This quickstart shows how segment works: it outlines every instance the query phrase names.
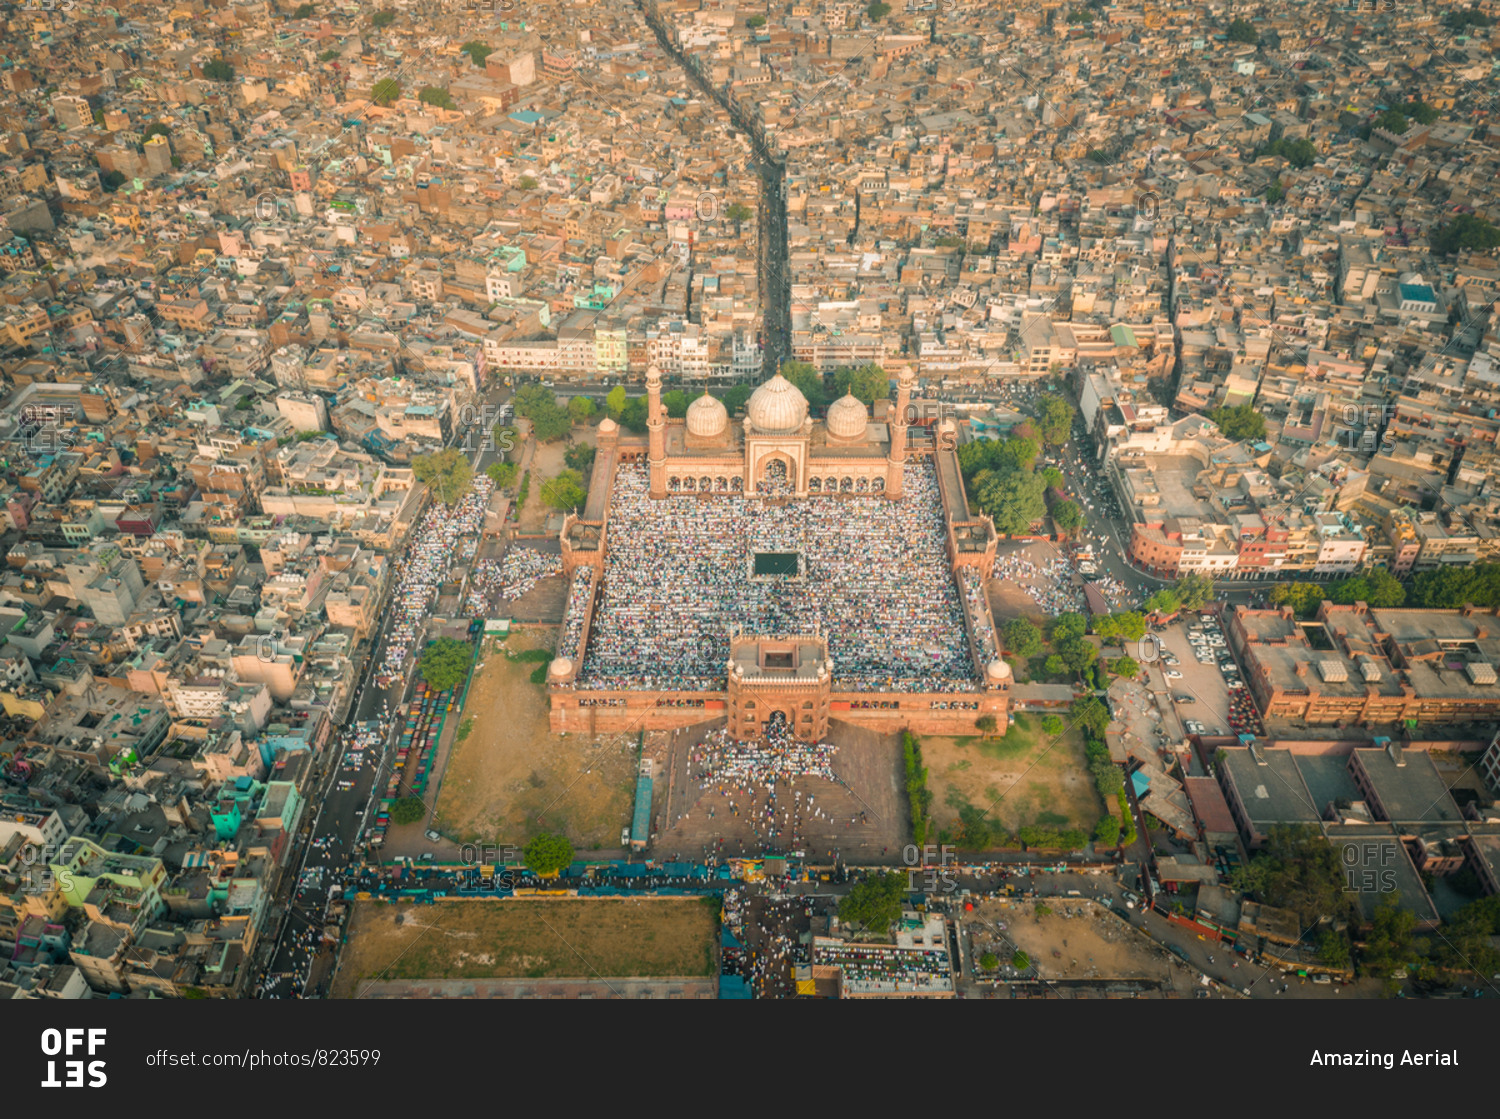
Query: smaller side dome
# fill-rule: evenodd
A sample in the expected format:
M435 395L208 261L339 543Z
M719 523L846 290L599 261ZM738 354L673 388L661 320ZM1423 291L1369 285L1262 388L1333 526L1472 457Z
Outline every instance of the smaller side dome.
M856 438L864 435L868 421L868 414L862 401L851 394L846 394L829 407L826 419L826 429L830 435L845 439Z
M686 426L689 433L697 437L710 438L719 436L726 430L728 423L728 414L723 402L706 392L688 407L686 415Z

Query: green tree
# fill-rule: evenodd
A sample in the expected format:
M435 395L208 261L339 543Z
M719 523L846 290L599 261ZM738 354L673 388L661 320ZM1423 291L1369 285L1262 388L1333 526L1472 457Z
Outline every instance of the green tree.
M1085 615L1075 612L1066 612L1056 616L1052 621L1051 638L1055 644L1065 641L1071 637L1083 637L1088 631L1088 620Z
M100 177L101 188L105 191L111 193L115 192L118 188L126 182L126 176L118 171L112 170L107 172Z
M1055 467L1046 467L1038 473L1043 480L1044 484L1050 489L1061 492L1065 484L1065 478L1061 470Z
M319 61L325 62L333 61L339 57L339 50L331 48L320 53L318 56Z
M1047 444L1053 446L1064 446L1071 438L1075 409L1064 397L1056 394L1044 394L1037 402L1037 424L1043 440Z
M542 878L554 877L571 864L574 857L573 844L563 835L543 832L534 836L523 848L522 855L526 868Z
M1352 956L1349 941L1345 935L1332 929L1327 929L1320 934L1317 946L1317 953L1320 961L1330 967L1342 969L1346 969L1351 966Z
M1413 937L1417 919L1414 911L1401 905L1399 894L1389 894L1377 907L1370 932L1365 939L1360 955L1361 970L1387 979L1387 990L1392 991L1396 983L1393 973L1401 971L1415 972L1422 963Z
M1271 204L1275 204L1281 202L1285 196L1285 188L1279 179L1272 182L1266 189L1264 197L1267 202Z
M567 409L558 404L555 395L551 389L538 385L530 385L522 388L515 393L515 406L517 415L527 418L532 424L533 433L540 442L549 442L566 436L571 430L573 421Z
M376 12L371 18L371 23L374 28L383 28L390 25L396 19L396 12L392 9L383 9Z
M1066 725L1062 718L1054 714L1048 714L1042 717L1041 725L1043 732L1049 739L1054 739L1065 733Z
M536 189L539 184L537 179L530 175L521 175L516 184L520 190L529 191Z
M1120 834L1120 821L1112 815L1106 814L1097 821L1094 832L1094 839L1097 844L1105 848L1112 848L1118 845Z
M424 819L426 815L426 805L420 797L410 796L396 800L390 807L389 814L392 824L403 826L418 822Z
M1040 653L1043 647L1042 632L1025 617L1017 617L1006 623L1003 633L1005 650L1016 657L1024 659Z
M1061 655L1055 653L1048 656L1044 663L1043 670L1049 676L1054 677L1062 675L1069 670L1067 663Z
M564 461L566 466L583 476L587 476L591 469L596 455L596 449L591 445L584 443L574 443L567 448L564 455Z
M645 397L633 397L628 399L622 411L619 421L622 425L635 434L643 434L647 429L647 403Z
M997 532L1008 534L1025 534L1046 512L1042 480L1033 474L1014 471L998 475L988 482L978 494L979 509L993 518Z
M1350 894L1338 853L1315 825L1275 825L1270 828L1266 847L1247 864L1236 869L1232 877L1237 888L1270 905L1294 911L1305 928L1326 919L1339 919L1348 915Z
M743 410L754 389L745 385L737 385L730 388L723 393L721 398L727 412L733 415Z
M743 223L749 220L755 215L755 211L749 207L739 202L734 202L726 209L725 216L735 225L736 237L740 236Z
M606 409L609 416L613 419L618 420L624 409L626 401L626 391L624 385L617 385L610 390L606 397Z
M1492 939L1500 930L1500 895L1491 895L1466 905L1448 918L1440 936L1434 938L1431 946L1435 962L1446 970L1462 974L1471 974L1486 982L1500 970L1500 952L1496 951Z
M486 469L486 473L498 490L509 490L516 484L519 468L518 464L502 462L497 462L489 465Z
M1440 112L1432 106L1420 100L1410 101L1399 107L1405 117L1416 120L1423 125L1430 125L1440 119Z
M1452 255L1464 250L1487 251L1500 246L1500 229L1485 218L1473 213L1466 213L1457 216L1435 230L1430 239L1432 250L1439 255Z
M854 884L840 902L838 911L841 922L861 927L875 934L884 934L900 917L906 883L904 875L896 872L874 874Z
M399 82L394 78L383 78L374 83L371 90L371 97L374 103L382 107L389 106L400 98L402 94Z
M453 110L458 107L449 93L445 88L433 86L425 86L419 91L418 100L424 103L433 105L446 110Z
M487 57L493 52L493 48L480 41L468 41L460 49L460 53L468 54L475 66L483 66Z
M996 718L993 714L986 714L979 717L975 723L975 727L983 734L987 737L994 734L998 728L998 722Z
M747 18L746 22L747 28L756 29L763 27L766 23L766 17L761 15L753 15Z
M879 365L872 363L853 368L843 367L835 370L835 395L841 397L846 394L851 393L867 406L889 397L889 378L885 370Z
M1250 22L1243 19L1235 19L1230 24L1227 30L1227 36L1230 41L1248 44L1254 44L1258 42L1259 36L1254 27Z
M1374 118L1373 126L1398 135L1404 134L1410 126L1404 114L1395 108L1383 111Z
M668 417L675 419L685 418L690 401L686 393L681 390L672 390L662 394L662 404Z
M1228 438L1235 440L1260 440L1264 438L1266 429L1264 417L1249 404L1227 407L1221 407L1207 412L1206 417L1218 426L1221 432Z
M999 966L1000 961L997 955L991 951L987 951L980 956L979 962L981 969L988 971L995 971Z
M586 422L596 414L597 408L593 400L584 396L574 396L569 399L567 406L567 411L571 419L576 423Z
M1337 581L1329 586L1327 596L1334 604L1349 605L1362 601L1373 607L1382 608L1394 608L1404 605L1406 597L1406 589L1400 581L1383 568L1373 568L1365 573Z
M457 448L450 448L429 455L417 456L412 462L413 471L417 480L428 486L436 499L448 506L456 504L467 491L472 481L472 467Z
M293 18L298 19L306 19L311 17L315 12L314 4L308 3L303 3L296 8L293 14Z
M1281 583L1272 589L1270 596L1271 603L1275 605L1290 605L1299 616L1306 617L1312 616L1326 596L1325 591L1318 585L1310 582L1295 581L1288 583Z
M148 141L158 135L170 138L170 130L168 126L160 122L153 122L145 127L142 134L142 142Z
M876 0L866 9L866 13L872 22L879 22L885 18L891 10L889 5L880 0Z
M543 484L541 493L543 498L551 508L560 512L570 511L583 506L587 497L579 472L565 468L558 476Z
M1051 515L1054 523L1061 532L1070 534L1082 526L1084 519L1082 512L1077 503L1071 500L1063 500L1052 507Z
M1214 598L1214 582L1209 576L1191 572L1180 578L1176 586L1176 592L1184 607L1189 610L1199 610Z
M782 364L781 375L798 388L812 408L823 408L827 402L827 396L823 377L813 365L799 361L787 361Z
M1017 949L1014 953L1011 960L1011 966L1019 971L1024 971L1030 968L1031 964L1029 957L1025 951Z
M1140 664L1133 658L1127 655L1115 659L1111 666L1111 670L1115 675L1129 679L1136 677L1140 672Z
M215 58L202 67L203 76L210 80L227 82L233 80L235 71L233 66L221 58Z
M1174 590L1165 587L1151 595L1142 605L1145 610L1156 613L1165 617L1177 613L1181 608L1181 599Z
M422 652L418 669L428 686L435 691L442 692L457 688L466 678L472 664L472 648L468 643L445 637L440 637L427 645Z
M1073 725L1078 726L1086 733L1102 737L1107 729L1111 720L1108 707L1096 696L1084 696L1074 701L1070 709L1070 714Z

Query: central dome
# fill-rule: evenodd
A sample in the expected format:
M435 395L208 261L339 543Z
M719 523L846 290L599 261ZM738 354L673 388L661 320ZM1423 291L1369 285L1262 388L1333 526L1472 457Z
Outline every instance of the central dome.
M722 435L728 426L728 414L724 404L706 391L688 407L686 414L686 426L689 433L699 437L710 438Z
M830 435L846 439L859 437L865 434L868 421L868 414L862 401L851 394L847 394L829 407L826 417L826 429Z
M771 434L792 434L800 429L808 414L808 402L801 392L789 381L779 373L754 391L747 404L747 417L756 431Z

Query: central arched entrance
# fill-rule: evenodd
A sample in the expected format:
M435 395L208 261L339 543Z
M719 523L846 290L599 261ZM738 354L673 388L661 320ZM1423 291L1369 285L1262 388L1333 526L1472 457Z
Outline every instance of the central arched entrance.
M772 740L785 738L789 735L790 725L787 714L783 710L775 709L770 712L764 725L764 731L767 738Z
M787 496L793 491L787 463L782 458L772 458L766 462L758 487L760 493L767 496Z

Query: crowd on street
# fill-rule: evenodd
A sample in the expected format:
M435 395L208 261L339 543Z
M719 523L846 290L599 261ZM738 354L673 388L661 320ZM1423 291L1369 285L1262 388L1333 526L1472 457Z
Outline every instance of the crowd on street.
M1075 567L1069 559L1061 556L1045 560L1028 559L1025 554L1018 552L996 557L991 578L1015 584L1027 593L1050 617L1065 613L1081 613L1086 611L1086 599L1081 585L1077 581Z
M482 559L472 565L465 613L474 616L487 615L492 607L518 599L527 593L542 579L562 575L562 556L523 547L512 547L501 561Z
M474 479L470 490L452 508L436 502L426 511L396 570L396 584L391 603L392 617L379 673L387 678L400 673L420 636L424 620L453 564L464 564L477 548L493 483L482 474Z
M880 497L809 498L780 505L730 493L706 502L648 498L648 473L642 464L619 468L612 498L602 590L584 656L580 687L642 687L689 690L723 690L731 628L746 633L817 633L828 639L836 690L975 691L979 686L967 643L958 591L946 553L944 522L936 474L929 463L906 465L904 498L896 502ZM752 579L749 572L755 552L799 551L805 562L801 578Z

